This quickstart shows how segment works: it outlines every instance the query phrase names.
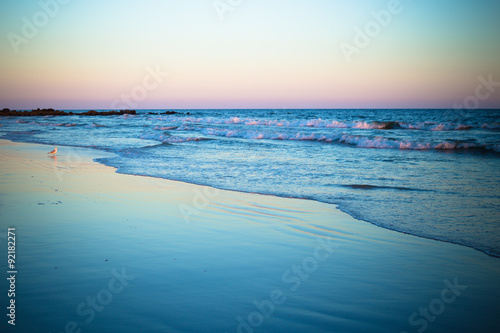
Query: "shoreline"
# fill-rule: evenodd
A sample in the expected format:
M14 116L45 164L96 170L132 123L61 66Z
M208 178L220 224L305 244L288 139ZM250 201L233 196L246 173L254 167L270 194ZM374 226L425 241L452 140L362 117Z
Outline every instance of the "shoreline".
M171 179L148 175L136 174L120 172L116 167L97 161L101 157L94 157L92 161L109 168L114 169L117 174L151 178L156 179L160 179L173 182L178 182L184 184L211 188L218 191L222 191L235 192L245 194L252 194L287 199L306 200L333 206L336 209L346 214L356 220L387 230L414 237L461 246L474 250L491 257L500 259L500 254L495 254L464 244L457 242L415 234L407 232L379 224L358 216L354 213L349 212L348 210L343 208L340 204L317 200L312 198L293 196L282 196L274 194L270 194L230 189L217 188L210 185L179 180ZM62 146L72 149L89 149L98 153L102 153L114 155L114 153L101 149L89 147L82 147L60 144L57 145ZM47 146L48 148L52 146L50 145L35 143L28 143L21 141L13 141L9 139L0 139L0 141L4 140L10 142L15 143L41 145Z
M116 169L115 172L120 174L159 179L193 185L212 188L216 190L258 195L276 197L278 198L304 200L318 202L324 204L331 205L336 209L348 215L354 219L360 221L365 222L380 228L400 233L405 235L441 242L457 245L472 249L494 258L500 258L500 254L489 253L488 251L479 249L468 245L443 239L435 238L428 236L414 234L379 224L364 218L356 216L356 214L352 213L345 209L340 204L317 200L312 198L293 196L283 196L272 194L253 192L240 190L219 188L210 185L179 180L171 179L148 175L144 175L121 172L117 168L98 161L96 157L95 162L111 168ZM82 148L91 149L97 151L105 151L95 148L78 147L70 146L66 146L73 148Z
M27 332L35 328L50 331L63 331L66 323L73 322L83 331L104 332L114 329L112 324L127 317L125 332L134 332L143 327L166 329L173 332L202 331L246 332L248 328L268 332L284 329L291 332L316 331L396 332L415 330L420 325L412 325L408 318L421 306L427 307L446 287L444 281L466 287L436 320L426 324L443 332L469 331L482 322L484 332L500 324L500 320L490 314L490 304L499 298L500 261L464 246L421 238L386 229L353 218L332 205L315 201L222 190L165 179L116 173L115 169L92 160L111 154L90 148L69 148L60 150L57 158L46 156L51 146L0 140L2 226L1 237L5 237L7 225L16 227L18 264L21 274L17 282L16 309L30 316L30 324L20 316L16 321L17 328ZM133 278L121 292L113 293L103 312L94 312L95 318L80 313L91 313L84 300L105 293L112 274L123 271ZM264 320L257 325L251 318L260 312ZM6 261L0 261L0 269L5 270ZM50 302L50 307L38 306ZM272 313L264 312L272 306Z
M120 174L133 176L154 178L155 179L161 179L174 182L178 182L190 185L205 187L211 188L218 191L222 191L235 192L245 194L251 194L278 198L311 201L333 206L336 209L358 221L364 222L377 227L390 231L413 237L456 245L471 249L491 257L500 259L500 255L492 254L474 247L456 242L435 238L418 235L381 225L363 218L355 216L356 215L342 208L339 204L322 201L311 198L303 197L283 196L272 194L245 191L241 190L218 188L204 184L164 178L160 177L147 175L126 173L116 170L115 172ZM97 163L116 169L115 167L96 161Z

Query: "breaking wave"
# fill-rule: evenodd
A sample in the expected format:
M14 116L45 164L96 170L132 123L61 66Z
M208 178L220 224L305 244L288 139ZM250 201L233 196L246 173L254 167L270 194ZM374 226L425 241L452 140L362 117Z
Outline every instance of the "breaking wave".
M500 152L500 144L494 144L488 145L475 142L459 141L425 142L419 142L407 140L399 140L375 136L373 137L340 133L325 134L307 133L294 133L296 134L247 131L213 128L201 129L203 135L258 140L282 140L305 141L313 141L331 143L341 143L363 148L392 149L425 150L457 150L476 149L489 151Z
M141 139L158 141L164 143L180 143L192 141L198 141L209 140L208 138L198 137L189 137L173 136L167 135L149 134L145 134L140 137Z
M349 122L333 120L324 120L320 118L307 120L289 120L244 118L234 117L223 119L224 118L202 117L187 117L166 116L157 118L160 120L174 123L179 122L197 124L231 124L249 126L291 127L337 128L370 129L390 130L397 129L436 131L443 131L468 130L475 127L470 125L455 123L442 123L429 121L414 123L408 123L400 121L353 121ZM484 124L481 128L490 128L488 124Z

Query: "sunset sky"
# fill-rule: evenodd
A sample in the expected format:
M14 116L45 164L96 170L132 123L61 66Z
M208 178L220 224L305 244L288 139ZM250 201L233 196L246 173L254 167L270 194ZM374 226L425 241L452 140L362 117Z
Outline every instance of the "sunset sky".
M106 0L100 1L62 0L0 0L0 107L15 109L50 107L58 109L100 109L121 108L128 97L137 109L226 108L449 108L475 94L480 76L500 82L500 0L417 0L401 0L399 7L388 4L392 1L330 0L155 0L131 1ZM480 101L480 108L500 108L500 83L490 97ZM367 27L372 36L366 45L356 46L355 36ZM348 61L345 55L345 44L357 48ZM385 19L383 26L376 22L373 12L381 12L378 19ZM388 7L399 9L388 17ZM155 78L151 71L159 71Z

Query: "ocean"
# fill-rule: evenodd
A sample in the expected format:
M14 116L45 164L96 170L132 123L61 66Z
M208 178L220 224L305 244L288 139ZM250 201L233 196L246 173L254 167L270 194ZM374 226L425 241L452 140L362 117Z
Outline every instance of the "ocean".
M409 234L469 246L493 256L500 256L500 110L474 110L467 112L431 109L427 110L360 109L338 110L277 109L251 110L228 109L224 110L177 110L174 115L156 114L167 110L138 110L137 115L95 116L0 117L0 138L14 141L55 145L62 153L66 146L87 147L115 153L113 157L101 158L96 161L114 167L121 173L157 177L231 190L314 200L335 205L354 217L382 227Z

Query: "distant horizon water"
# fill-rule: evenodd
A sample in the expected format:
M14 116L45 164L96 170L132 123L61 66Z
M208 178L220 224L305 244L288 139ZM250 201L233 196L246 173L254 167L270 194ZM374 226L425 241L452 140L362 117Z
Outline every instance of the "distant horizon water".
M107 111L134 110L139 112L137 113L176 111L182 112L195 111L218 111L235 110L240 111L263 110L272 110L276 111L281 110L285 111L288 110L322 110L326 111L337 110L341 111L354 110L420 110L443 111L447 111L452 112L458 115L461 114L468 114L472 113L476 110L489 111L499 111L500 107L486 107L478 109L472 108L474 109L447 107L421 107L415 108L393 107L358 108L354 107L341 107L329 108L319 107L297 108L274 108L270 107L254 108L177 108L120 108L56 108L52 106L42 107L36 106L38 107L21 108L11 107L1 107L0 109L7 109L21 111L28 111L40 109L51 109L63 111L79 111L84 112L92 110L99 111Z

